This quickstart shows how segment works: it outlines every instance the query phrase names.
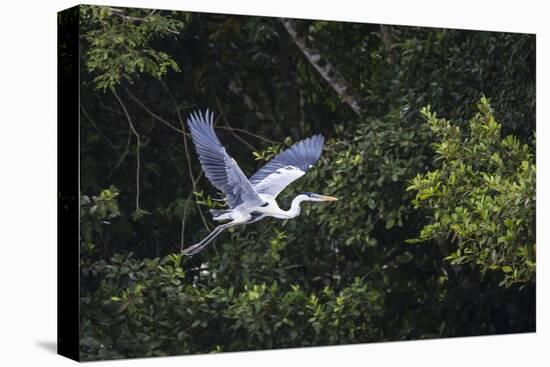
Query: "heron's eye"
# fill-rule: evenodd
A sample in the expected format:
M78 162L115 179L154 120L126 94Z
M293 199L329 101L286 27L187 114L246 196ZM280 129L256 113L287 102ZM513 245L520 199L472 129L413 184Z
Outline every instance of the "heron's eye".
M266 207L270 204L267 202L263 204L262 203L261 207Z

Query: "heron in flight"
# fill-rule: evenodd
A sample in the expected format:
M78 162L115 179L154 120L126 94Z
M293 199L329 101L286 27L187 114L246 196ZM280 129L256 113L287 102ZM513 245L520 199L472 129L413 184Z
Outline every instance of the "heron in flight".
M192 256L199 252L225 229L233 226L254 223L266 217L274 217L280 219L289 219L300 215L300 204L305 201L334 201L338 198L308 192L300 194L293 199L289 210L284 210L280 208L275 200L277 196L285 187L305 174L320 157L324 142L324 136L316 135L298 142L276 156L248 179L233 158L229 156L214 132L213 113L207 110L205 114L200 113L192 113L188 119L188 124L199 158L204 173L214 186L224 193L229 209L210 209L214 221L230 221L218 226L201 241L183 250L183 255Z

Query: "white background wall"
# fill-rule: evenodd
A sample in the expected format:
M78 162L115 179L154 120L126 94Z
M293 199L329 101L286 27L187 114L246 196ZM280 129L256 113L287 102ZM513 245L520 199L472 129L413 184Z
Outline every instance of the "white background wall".
M73 1L55 0L41 1L5 0L0 9L0 252L0 366L33 366L70 365L74 363L55 354L56 326L56 18L56 11L78 4ZM550 64L548 54L550 34L544 1L463 0L446 3L442 1L364 1L338 0L329 2L286 0L257 1L231 0L131 0L126 1L104 0L100 4L261 15L284 16L380 23L537 33L537 134L538 196L537 333L508 336L460 338L417 342L402 342L261 352L229 353L218 355L177 357L97 363L93 366L113 365L122 366L193 366L197 365L222 366L286 366L315 365L340 366L344 364L424 366L515 366L540 366L549 361L549 318L542 309L549 310L548 293L548 253L542 240L550 238L548 200L550 137L548 133L548 79Z

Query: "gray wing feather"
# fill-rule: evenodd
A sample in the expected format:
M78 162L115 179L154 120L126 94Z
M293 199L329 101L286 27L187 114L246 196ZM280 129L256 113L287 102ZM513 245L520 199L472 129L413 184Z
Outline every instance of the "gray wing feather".
M249 180L257 192L276 196L288 185L305 174L310 167L320 158L324 143L324 137L320 135L316 135L296 143L289 148L279 154L256 172Z
M199 113L192 113L188 119L188 124L199 158L203 171L212 184L226 195L228 205L233 208L247 201L250 205L261 205L263 202L258 195L247 178L233 158L228 155L225 149L221 144L214 131L213 122L213 113L207 110L205 114Z

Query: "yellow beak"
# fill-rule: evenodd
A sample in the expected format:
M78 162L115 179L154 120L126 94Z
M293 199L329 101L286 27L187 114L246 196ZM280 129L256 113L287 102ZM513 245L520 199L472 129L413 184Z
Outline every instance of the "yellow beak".
M325 201L337 201L338 199L338 198L330 196L320 195L319 196L320 198Z

